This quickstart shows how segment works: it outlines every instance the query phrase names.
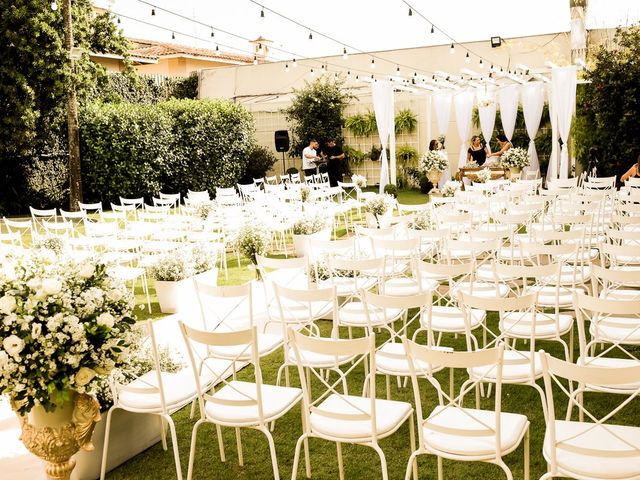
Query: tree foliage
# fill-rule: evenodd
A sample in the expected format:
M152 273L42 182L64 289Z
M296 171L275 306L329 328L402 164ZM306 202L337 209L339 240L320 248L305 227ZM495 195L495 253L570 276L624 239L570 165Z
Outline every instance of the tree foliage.
M170 77L160 78L148 75L133 75L126 73L109 73L106 83L95 89L92 100L113 103L120 103L120 102L153 104L166 101L172 98L183 99L196 99L198 91L198 77L196 72L186 77Z
M50 8L50 3L39 0L0 0L0 7L0 110L0 158L32 156L37 153L59 151L64 143L65 102L67 87L71 78L68 55L64 45L64 30L61 7L54 11ZM95 87L104 82L106 77L104 68L89 59L89 52L116 53L128 58L128 42L117 30L108 13L94 16L91 0L74 0L72 10L74 29L74 44L84 50L81 60L76 61L75 83L79 101L83 101Z
M344 111L347 106L355 97L343 90L344 81L339 80L335 81L327 78L321 78L312 83L307 83L303 89L294 90L295 96L291 105L284 111L293 133L291 156L300 156L303 150L308 144L310 139L315 138L322 144L329 138L334 138L341 144L343 140L342 131L344 123Z
M609 51L602 46L594 55L593 69L586 72L585 78L591 82L579 86L577 94L577 115L573 130L577 159L585 167L592 158L597 161L598 175L605 176L623 173L637 159L639 152L638 132L640 132L640 80L640 25L626 29L618 29L614 40L615 48Z

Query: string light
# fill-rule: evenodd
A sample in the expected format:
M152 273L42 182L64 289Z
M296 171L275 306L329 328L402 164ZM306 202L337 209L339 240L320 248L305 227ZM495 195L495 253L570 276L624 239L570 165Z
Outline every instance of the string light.
M347 52L346 47L343 47L343 53L342 57L345 61L346 60L348 59L348 55Z
M295 57L292 61L292 65L294 69L295 68L297 67L297 63Z
M310 70L310 75L313 76L315 75L314 70L312 67Z
M309 33L308 39L311 40L313 39L313 35L311 31Z
M467 51L465 58L465 63L469 63L470 61L470 57L468 52Z
M151 16L155 16L156 15L155 8L152 8L151 12Z
M484 68L484 66L482 58L479 61L479 68L482 68L480 69Z
M351 79L351 72L349 71L347 71L347 79Z
M121 24L121 19L118 15L117 19L117 23L120 24Z
M432 23L430 33L433 34L435 30L434 27L434 26Z
M264 8L263 7L261 8L260 17L262 18L266 17L265 16Z
M216 43L215 51L218 52L219 52L219 47Z
M450 54L455 54L455 48L453 43L452 42L450 49Z
M289 66L287 62L285 65L285 72L288 73L289 71Z
M336 71L334 74L334 79L337 80L338 78L338 74Z
M210 35L212 39L215 35L215 34L213 29L212 27Z
M397 66L396 71L397 74L400 74L400 68L401 67Z
M175 40L175 34L176 33L172 32L172 40Z
M257 65L258 63L257 56L255 55L254 54L253 65Z
M409 6L408 15L408 16L412 16L413 14L412 8L410 7Z
M325 65L323 64L322 63L321 68L322 72L326 71L325 70Z
M373 69L375 68L375 60L373 57L371 61L370 67Z

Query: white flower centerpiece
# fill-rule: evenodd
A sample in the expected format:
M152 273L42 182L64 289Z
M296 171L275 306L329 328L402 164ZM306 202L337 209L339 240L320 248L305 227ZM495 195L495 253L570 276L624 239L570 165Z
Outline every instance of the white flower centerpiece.
M296 221L293 225L293 243L295 251L298 256L304 256L309 250L309 239L314 238L325 240L330 240L331 232L331 227L328 218L320 212L313 214L306 214Z
M432 150L422 155L420 162L420 167L434 187L436 189L443 172L449 167L448 159L437 151Z
M475 182L481 183L485 183L491 179L491 171L487 168L483 168L475 174Z
M435 222L429 210L424 210L416 213L413 219L408 223L408 227L413 230L433 230L435 226Z
M155 288L162 313L175 313L179 311L190 314L197 303L197 299L193 283L194 277L213 285L217 283L216 256L204 243L180 251L175 251L159 256L155 262L148 269L149 276L155 280Z
M265 255L270 244L271 240L270 234L266 227L260 223L256 222L252 222L244 225L238 232L235 242L235 247L245 256L251 261L253 270L255 268L257 280L261 280L260 271L256 268L257 262L257 255L261 256Z
M378 228L382 228L383 224L381 221L383 216L391 212L391 210L396 203L395 197L387 194L377 194L366 200L364 207L366 213L370 220L369 222L371 226Z
M461 190L461 183L457 181L453 180L452 180L445 183L442 189L442 196L445 197L453 197L457 191Z
M500 164L504 167L508 168L511 173L519 173L522 169L530 164L530 157L527 150L523 148L519 147L515 147L508 150L501 155L500 160Z
M352 183L358 187L360 189L366 188L367 184L367 180L365 176L355 174L351 176L352 182Z
M311 188L307 185L302 185L299 190L300 194L300 201L304 203L309 202L311 195Z
M22 425L22 441L31 452L47 461L47 471L57 471L61 478L68 478L76 463L68 460L79 449L90 450L94 424L100 419L100 408L95 398L87 394L97 377L106 375L126 361L135 338L131 328L135 321L132 315L134 298L119 281L109 276L105 265L87 260L81 263L55 255L52 251L36 251L17 258L6 259L0 271L0 394L8 395Z

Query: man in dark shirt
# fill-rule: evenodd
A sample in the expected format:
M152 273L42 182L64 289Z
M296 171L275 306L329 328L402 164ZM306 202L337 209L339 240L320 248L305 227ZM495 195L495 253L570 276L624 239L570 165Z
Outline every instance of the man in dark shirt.
M327 142L323 150L323 157L328 161L327 170L331 186L337 186L337 182L342 180L343 163L345 162L345 155L341 147L337 145L335 139L331 138Z

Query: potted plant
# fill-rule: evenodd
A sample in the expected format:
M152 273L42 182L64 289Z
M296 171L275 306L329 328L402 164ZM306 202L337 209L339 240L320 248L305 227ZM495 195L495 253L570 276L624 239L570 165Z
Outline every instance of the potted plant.
M314 238L325 240L329 240L331 236L331 228L326 217L320 214L306 215L295 222L293 226L293 245L297 256L305 256L309 251L309 239Z
M126 360L135 337L132 332L134 299L121 282L109 276L106 265L85 260L81 263L57 255L51 250L42 250L5 259L0 270L0 394L7 394L22 426L21 438L28 450L47 461L47 470L57 471L61 478L68 478L75 465L68 459L79 449L92 450L91 438L95 422L100 419L99 404L89 393L89 384L98 376L107 375Z
M149 268L149 276L155 280L155 288L162 313L193 313L194 308L197 304L197 299L193 281L194 277L215 285L217 280L217 271L215 267L215 256L204 245L197 245L179 252L171 252L160 256Z
M374 145L371 149L369 156L372 161L378 161L380 158L382 152L381 148Z
M416 114L412 110L408 109L401 110L395 115L394 124L395 133L398 134L405 132L410 134L414 132L416 128L418 120Z
M260 223L248 223L239 229L235 242L236 248L246 257L251 261L251 268L255 270L257 279L261 280L260 272L257 266L257 255L265 256L271 240L270 232Z
M436 187L443 173L449 167L447 158L442 155L437 151L432 150L422 155L420 162L420 166L422 170L426 175L429 181Z
M511 174L515 174L520 173L522 169L530 164L530 157L528 153L524 148L514 147L503 153L500 158L500 163L503 167L508 168Z

